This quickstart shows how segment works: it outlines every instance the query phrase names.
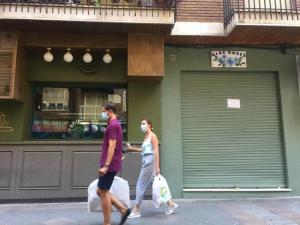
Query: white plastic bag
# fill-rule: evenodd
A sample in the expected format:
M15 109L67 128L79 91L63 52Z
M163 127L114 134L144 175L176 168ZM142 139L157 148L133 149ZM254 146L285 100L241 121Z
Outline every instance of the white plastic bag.
M130 194L128 181L120 177L116 176L115 175L114 180L112 186L110 190L111 193L115 196L128 208L130 208Z
M130 197L128 181L127 181L122 178L115 176L111 187L110 192L115 196L124 204L129 208L130 208ZM91 212L96 212L101 211L101 200L99 196L97 194L97 189L98 179L96 179L89 185L88 190L88 211ZM117 210L114 208L113 206L113 210Z
M159 174L160 175L155 176L152 187L152 195L153 203L156 208L160 207L162 204L166 203L171 199L171 195L169 187L166 180L163 176Z
M97 194L97 187L98 179L96 179L89 185L88 190L88 211L90 212L94 212L101 211L100 200L99 196Z

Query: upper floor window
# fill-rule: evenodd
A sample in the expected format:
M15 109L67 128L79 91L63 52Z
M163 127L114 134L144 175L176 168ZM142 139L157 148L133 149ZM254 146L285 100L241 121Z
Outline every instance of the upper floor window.
M34 139L102 139L107 123L101 116L101 109L104 104L109 101L114 102L117 107L117 114L123 130L123 134L125 139L127 138L127 117L126 106L127 102L126 98L126 89L123 87L110 87L88 88L47 87L33 87L33 95L31 137Z

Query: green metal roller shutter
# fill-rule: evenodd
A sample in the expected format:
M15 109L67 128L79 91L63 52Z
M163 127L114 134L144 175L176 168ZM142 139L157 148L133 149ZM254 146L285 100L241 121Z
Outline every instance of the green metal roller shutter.
M184 188L269 188L286 187L285 172L285 164L283 147L278 83L276 74L270 73L213 73L187 72L181 74L181 101L183 153ZM227 108L227 99L240 99L241 109Z

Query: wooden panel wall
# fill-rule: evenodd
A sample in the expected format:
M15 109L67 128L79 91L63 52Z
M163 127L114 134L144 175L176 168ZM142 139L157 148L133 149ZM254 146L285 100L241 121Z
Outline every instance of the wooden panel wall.
M106 48L127 48L127 39L126 35L95 35L81 34L77 34L75 39L73 34L61 33L29 33L29 32L22 35L24 36L22 40L22 45L28 47L34 46L35 47L47 47L64 48L68 47L73 48L91 48L95 49Z
M15 73L14 90L13 96L15 100L23 102L25 97L24 93L25 89L25 85L26 77L25 79L26 65L26 55L25 50L22 46L18 46L17 51L16 64Z
M57 198L87 197L87 187L92 181L98 178L98 165L101 148L99 150L100 143L96 144L84 144L80 143L76 144L34 144L0 145L0 199L34 199ZM129 182L131 196L135 194L136 181L138 177L141 165L139 154L132 154L124 159L122 170L117 174ZM152 195L149 191L145 195Z
M143 77L160 77L164 76L164 37L159 34L128 34L128 76Z
M180 22L223 22L223 0L181 0L181 1L178 5L177 12L177 16L176 20Z

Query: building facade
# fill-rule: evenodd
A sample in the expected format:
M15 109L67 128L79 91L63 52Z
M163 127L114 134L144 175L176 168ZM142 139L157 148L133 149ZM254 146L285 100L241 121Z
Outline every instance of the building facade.
M174 198L205 198L295 196L300 194L299 164L300 148L300 62L298 58L300 39L299 2L278 0L258 1L203 1L199 0L165 1L20 1L5 0L0 2L1 19L0 28L0 199L29 199L87 197L87 186L96 178L103 134L106 124L100 116L100 110L105 102L112 101L116 103L125 141L141 144L143 137L138 125L143 117L151 119L160 141L161 169L168 181ZM140 155L128 154L124 160L123 168L119 175L128 180L133 196L140 165Z

